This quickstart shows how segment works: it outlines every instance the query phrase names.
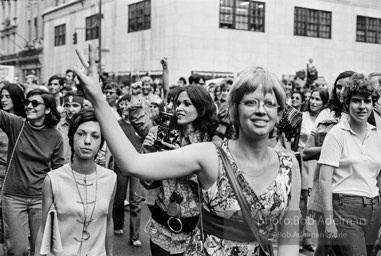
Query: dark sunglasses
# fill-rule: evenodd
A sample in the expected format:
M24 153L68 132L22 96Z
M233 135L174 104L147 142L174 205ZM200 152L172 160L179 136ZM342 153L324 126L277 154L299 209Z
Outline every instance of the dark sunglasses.
M36 100L33 100L25 99L24 98L23 103L25 107L29 106L30 102L31 103L33 108L35 108L40 105L45 105L45 104L40 102Z

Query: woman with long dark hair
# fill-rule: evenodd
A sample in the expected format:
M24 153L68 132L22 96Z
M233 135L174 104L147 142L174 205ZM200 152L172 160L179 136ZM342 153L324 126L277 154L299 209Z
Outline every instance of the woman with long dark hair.
M314 124L303 151L302 154L303 161L318 160L320 156L323 140L328 131L342 119L349 117L345 111L343 93L347 82L354 73L353 71L344 71L338 75L334 83L328 103L323 108L315 120ZM323 215L321 193L318 181L319 181L319 166L317 166L312 176L313 182L311 190L311 195L307 203L307 208L311 215L317 222L318 236L317 243L317 247L315 252L315 256L335 255L331 242L325 235L325 223L320 221Z
M153 256L158 255L182 255L188 246L191 237L191 233L196 226L199 213L199 202L197 192L197 179L189 177L181 179L169 179L161 181L162 185L157 196L155 205L151 207L152 217L147 224L146 229L150 237L151 243L151 252ZM178 135L171 144L161 140L162 145L168 149L173 149L191 144L208 141L213 141L220 144L221 138L216 133L218 122L215 105L211 97L203 87L191 85L186 87L181 87L176 97L173 111L177 121L176 127L172 127L179 130ZM162 132L160 125L152 128L143 143L145 152L154 152L162 149L157 147L158 132ZM177 213L184 223L183 229L173 219L170 212L173 205L182 210Z
M303 116L300 132L298 151L302 153L304 149L306 143L310 134L315 121L320 112L323 108L328 102L329 98L329 94L327 90L323 88L318 89L314 89L311 94L311 96L307 104L307 111L302 112ZM301 239L300 250L305 249L309 251L314 251L312 245L312 241L310 241L310 234L311 233L307 232L305 222L307 214L307 210L308 190L312 185L312 174L315 169L316 165L316 160L309 161L302 161L301 167L301 179L302 183L301 198L300 207L303 220L301 226Z
M48 172L63 165L63 146L62 137L60 133L55 127L60 120L60 116L57 110L56 102L53 96L41 89L34 89L29 91L23 103L25 108L26 116L25 120L21 117L0 110L0 127L8 136L9 140L8 161L7 165L8 171L5 176L4 183L2 190L2 198L5 246L7 251L7 255L26 255L29 248L33 254L35 247L35 242L39 226L41 222L41 208L42 184L45 177ZM28 234L30 234L30 247L28 244Z

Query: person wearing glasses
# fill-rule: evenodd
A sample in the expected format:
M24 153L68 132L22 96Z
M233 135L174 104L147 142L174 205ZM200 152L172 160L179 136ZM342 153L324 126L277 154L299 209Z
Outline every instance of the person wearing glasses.
M21 117L0 110L0 127L8 136L9 140L8 161L7 165L8 171L6 175L2 192L2 204L4 227L4 236L6 251L6 255L27 255L29 249L34 252L36 239L39 226L41 222L42 186L43 181L46 175L51 169L55 169L60 167L64 164L63 151L63 140L61 134L55 127L59 121L60 117L54 97L44 90L38 89L34 89L29 91L24 102L26 116L25 120ZM28 233L30 237L28 245Z
M35 255L40 255L42 238L48 213L53 202L57 210L58 224L61 238L63 252L58 255L72 255L83 256L88 255L101 256L113 256L113 229L112 210L116 187L116 174L112 171L96 164L94 158L104 142L100 127L96 117L93 111L85 110L74 115L70 123L68 135L73 156L71 162L63 166L48 173L43 183L42 196L42 220L36 243Z
M229 94L228 100L233 122L238 130L238 138L234 140L226 140L222 145L222 150L226 153L239 187L247 203L249 214L262 235L267 236L274 230L274 225L278 225L278 256L298 255L298 225L300 189L300 172L292 168L293 163L289 154L279 153L268 147L270 135L285 108L285 93L281 84L275 75L259 67L243 70L235 80ZM75 72L84 82L85 94L92 102L104 135L123 172L144 179L159 180L186 177L196 174L202 189L202 220L200 224L204 231L202 238L200 229L195 230L185 255L206 255L259 255L261 248L242 216L241 209L226 173L226 168L214 143L209 142L192 144L175 150L146 154L139 154L125 137L116 120L112 116L100 88L96 71L94 51L91 45L89 51L89 67L81 52L77 53L83 65L87 67L88 75L76 67ZM206 229L206 224L213 224L215 228ZM228 223L230 233L225 231ZM173 213L177 213L177 207L173 208ZM176 195L173 200L178 200Z

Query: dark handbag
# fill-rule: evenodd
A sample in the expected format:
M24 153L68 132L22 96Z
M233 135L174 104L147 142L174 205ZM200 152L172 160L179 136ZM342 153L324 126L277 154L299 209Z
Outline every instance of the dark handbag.
M225 152L221 147L217 146L222 160L226 170L227 175L241 209L244 218L246 222L260 246L263 252L267 255L274 255L273 247L267 236L260 234L258 228L255 224L253 219L250 214L250 210L249 205L244 197L237 180L234 174L233 170Z

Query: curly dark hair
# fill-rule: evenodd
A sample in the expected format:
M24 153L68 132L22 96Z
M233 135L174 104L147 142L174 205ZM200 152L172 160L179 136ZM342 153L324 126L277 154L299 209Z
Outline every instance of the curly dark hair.
M355 95L359 95L365 97L363 98L367 98L372 97L373 107L380 97L379 93L378 92L373 86L371 82L366 78L364 74L356 73L354 73L347 82L343 94L345 107L348 108L351 98Z
M352 76L355 72L353 71L345 71L341 73L340 73L338 77L336 79L334 83L334 85L332 89L331 96L328 103L324 108L328 108L333 111L335 112L334 117L339 118L340 118L342 113L344 109L344 106L340 101L336 93L337 82L341 79L348 78Z
M200 86L190 85L186 87L182 87L182 89L177 95L176 102L181 92L186 92L192 103L195 107L197 111L198 115L196 119L193 123L194 128L199 131L204 135L213 135L218 127L219 123L217 115L217 110L212 98L205 88Z

